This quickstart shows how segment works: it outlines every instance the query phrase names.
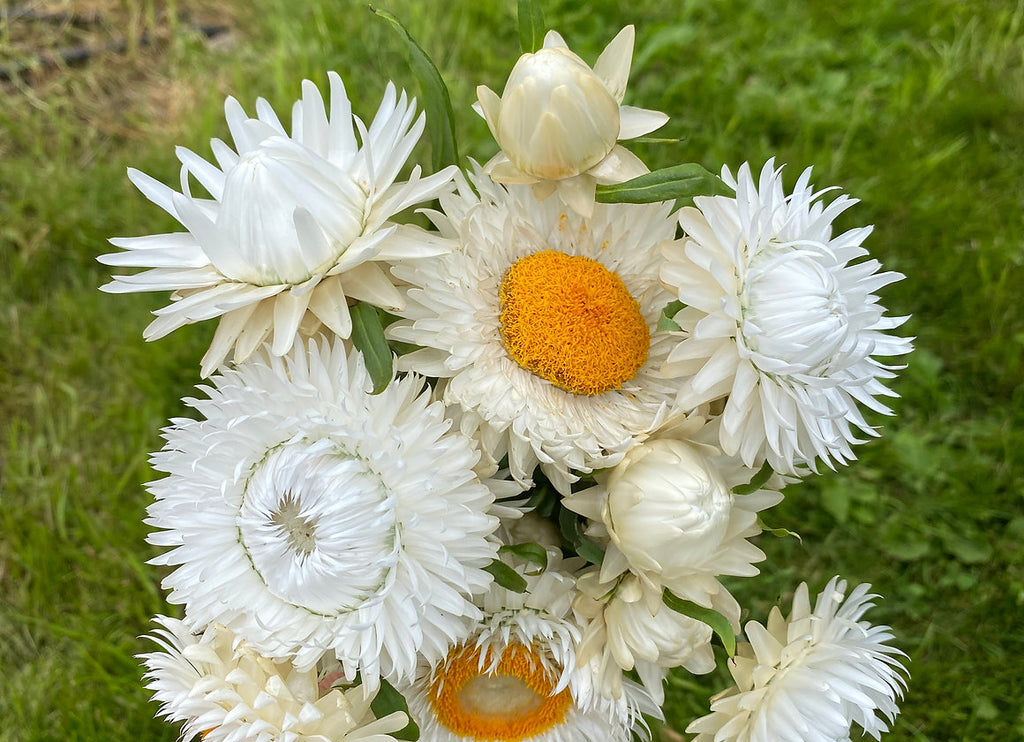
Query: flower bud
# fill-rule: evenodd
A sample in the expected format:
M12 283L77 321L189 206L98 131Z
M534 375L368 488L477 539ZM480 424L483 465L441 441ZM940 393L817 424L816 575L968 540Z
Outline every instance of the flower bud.
M322 273L338 261L339 255L361 234L363 227L360 217L365 208L365 197L352 177L305 147L282 136L271 136L239 157L237 163L225 172L225 185L214 229L219 239L209 241L206 251L212 263L226 278L259 286L303 283L315 273Z
M678 440L658 439L630 450L620 464L612 471L606 484L607 500L603 516L611 538L635 569L653 572L670 579L689 573L700 572L702 564L713 557L729 536L729 527L734 497L710 459L693 446Z
M493 134L508 159L524 173L537 178L555 180L571 177L586 171L604 159L616 144L620 128L619 105L602 81L586 63L566 47L554 46L522 55L511 72L498 106L496 119L487 118ZM491 91L479 91L482 101Z

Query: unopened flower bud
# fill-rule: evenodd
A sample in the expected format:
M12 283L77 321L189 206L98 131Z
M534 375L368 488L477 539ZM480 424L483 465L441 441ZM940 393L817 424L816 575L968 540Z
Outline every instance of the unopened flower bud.
M607 501L604 518L612 539L634 568L671 577L700 570L701 565L717 551L727 537L734 496L710 459L693 446L677 440L659 439L632 449L610 475L607 484Z
M501 149L517 168L534 177L553 180L575 176L591 168L605 158L615 145L619 134L619 104L590 67L568 48L555 46L522 55L510 74L498 107L496 120L488 122ZM483 98L494 93L483 88L477 92Z

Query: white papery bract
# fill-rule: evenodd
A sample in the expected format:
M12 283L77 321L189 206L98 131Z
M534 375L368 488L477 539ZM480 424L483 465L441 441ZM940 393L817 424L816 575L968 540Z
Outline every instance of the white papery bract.
M608 698L618 698L623 693L624 671L635 671L654 702L660 706L664 701L663 682L669 668L682 667L695 674L710 673L716 665L711 644L712 630L708 625L674 611L663 603L662 591L629 574L604 583L600 579L600 570L593 569L580 576L577 582L579 594L574 602L574 608L585 626L578 653L582 662L595 660L599 671L598 691Z
M276 662L260 655L224 627L209 627L196 636L180 620L159 616L155 620L161 627L150 637L162 650L139 656L146 666L147 688L153 692L153 699L161 704L159 714L173 722L182 721L181 740L188 740L201 736L205 742L394 742L391 734L406 726L406 714L398 712L376 720L369 707L374 695L359 687L345 690L320 687L317 669L298 670L288 661Z
M338 657L350 682L359 672L364 683L374 687L381 675L395 681L411 673L420 657L437 660L445 654L464 621L480 617L471 595L485 591L492 578L483 569L495 556L493 495L472 471L480 455L470 439L449 429L442 403L433 402L419 377L394 380L381 394L374 395L360 355L346 356L344 344L309 341L308 349L298 345L283 359L262 352L243 365L213 377L205 399L185 400L203 419L177 419L165 430L166 446L152 457L154 468L169 475L148 485L157 500L149 507L150 543L169 549L153 562L176 567L163 581L172 603L184 603L190 627L222 623L269 658L292 658L301 670L314 665L324 653Z
M687 732L697 734L693 742L848 742L853 723L876 740L888 729L898 712L897 699L902 698L905 669L898 658L904 654L886 643L893 638L888 626L874 626L861 618L874 603L869 584L859 585L846 597L846 583L836 576L817 597L812 611L805 582L797 588L790 617L785 620L778 608L773 608L766 627L754 621L744 627L750 645L742 645L728 665L737 685L712 699L711 713L689 724Z
M102 289L113 293L171 290L173 303L161 309L144 334L147 340L155 340L186 324L221 316L216 335L201 364L204 377L224 362L233 349L233 361L242 362L270 336L274 355L284 355L300 333L323 325L342 338L351 335L348 299L362 300L389 310L402 305L386 266L399 261L435 255L440 249L431 233L386 221L400 211L431 198L449 186L454 167L421 179L418 165L407 182L395 182L424 128L424 116L415 117L415 103L389 85L369 129L354 115L340 76L330 72L330 115L314 83L303 81L303 98L293 106L290 136L266 100L256 101L257 118L249 118L236 99L228 98L224 108L235 151L218 138L211 142L216 165L181 147L177 153L182 164L180 193L134 169L128 175L143 194L178 220L188 231L110 240L127 251L99 257L106 265L149 268L141 273L116 277ZM202 185L212 198L191 194L191 178Z
M494 585L479 603L485 615L468 628L467 638L434 667L424 667L416 681L402 689L408 699L410 715L419 724L422 742L472 742L476 740L505 740L509 742L573 742L580 740L604 740L626 742L636 733L647 736L641 713L660 713L641 688L630 681L619 699L602 698L597 692L597 662L577 662L580 629L570 608L575 594L573 571L581 566L581 559L562 563L558 550L549 549L548 569L538 576L522 565L515 568L528 585L522 594Z
M460 426L481 440L483 449L499 462L507 453L510 472L517 481L528 482L538 463L560 492L567 493L578 472L614 465L637 437L657 426L674 399L677 384L664 379L660 372L674 338L656 330L661 311L672 298L657 279L661 242L674 238L675 226L668 204L630 205L597 204L589 219L566 209L554 198L539 203L525 186L501 186L478 174L472 177L479 196L461 179L458 193L441 197L444 214L431 214L442 234L458 243L455 249L433 260L395 267L395 275L409 284L407 308L396 312L405 319L388 327L388 336L423 348L398 358L398 368L444 379L443 401L461 407ZM538 255L584 259L617 276L635 304L648 350L632 377L601 393L587 394L572 392L520 365L503 342L501 289L513 264ZM530 329L541 334L559 318L544 313ZM584 353L577 362L589 374L590 358ZM593 343L606 352L607 340L594 336ZM578 337L587 334L576 323L569 323ZM564 360L564 346L548 353ZM588 286L577 287L585 295Z
M542 199L556 190L578 212L588 216L593 208L596 183L618 183L648 172L648 168L634 155L615 141L633 138L651 132L666 123L669 116L657 111L621 105L629 76L634 43L634 26L626 26L608 45L592 68L570 50L558 32L548 31L541 50L522 55L511 72L501 97L484 85L478 87L479 108L502 151L485 165L485 170L496 182L536 184L533 192Z
M804 463L814 467L818 458L830 466L854 458L851 445L862 442L855 431L878 435L859 410L858 403L884 415L892 412L876 398L895 395L880 381L894 377L893 368L875 359L903 355L912 348L909 339L886 334L907 319L887 317L874 292L903 277L900 273L880 272L877 260L858 260L868 254L861 244L872 228L862 226L832 237L832 221L857 201L842 194L826 206L809 183L810 168L802 173L791 195L784 193L780 170L769 159L756 185L745 163L735 177L724 167L722 179L736 190L736 196L695 197L695 206L682 209L678 218L686 236L681 243L667 248L661 278L686 306L674 318L686 335L663 370L683 380L678 400L686 408L725 397L719 438L723 449L756 469L766 460L777 473L795 473Z

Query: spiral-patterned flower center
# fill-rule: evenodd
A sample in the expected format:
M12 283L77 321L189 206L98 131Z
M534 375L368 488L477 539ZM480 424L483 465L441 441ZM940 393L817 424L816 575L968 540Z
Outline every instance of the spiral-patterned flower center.
M780 361L790 367L786 371L821 375L829 372L829 363L847 349L848 340L855 331L851 326L846 297L838 280L824 260L824 256L808 250L767 250L753 257L747 276L746 289L741 299L744 309L742 336L749 349L772 361ZM764 371L780 371L774 364Z
M393 499L380 480L360 459L350 456L329 441L305 442L284 444L273 450L256 468L248 480L236 520L242 546L267 588L281 599L318 614L335 615L353 610L378 597L399 552Z

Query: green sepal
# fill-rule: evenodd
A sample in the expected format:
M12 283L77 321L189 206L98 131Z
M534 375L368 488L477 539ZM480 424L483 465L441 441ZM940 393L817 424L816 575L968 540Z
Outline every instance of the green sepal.
M754 476L748 484L735 486L732 490L734 494L743 495L751 494L762 488L774 472L766 461L761 468Z
M423 106L426 113L430 137L434 172L438 171L449 165L458 164L459 158L455 135L453 110L449 93L445 83L437 68L426 53L412 37L398 19L386 11L370 6L371 11L385 20L395 29L405 42L403 49L408 63L418 80L424 97Z
M407 726L391 735L397 739L410 741L419 740L420 730L409 714L407 702L403 695L386 680L381 678L380 687L370 706L375 718L379 719L397 711L405 712L409 719Z
M386 388L393 376L393 355L384 333L384 327L376 307L363 303L358 303L349 308L352 321L352 343L362 353L367 371L373 383L373 394L378 394Z
M539 569L526 573L531 576L539 575L547 569L548 561L548 557L546 549L536 542L524 542L524 543L504 545L499 548L499 553L508 553L530 563L538 565Z
M692 602L678 597L666 587L663 593L663 602L671 609L681 614L702 622L711 627L714 632L718 635L729 657L735 656L736 642L735 634L727 618L715 610L698 605Z
M660 316L655 330L659 332L668 331L678 331L681 329L674 319L675 315L688 305L678 300L674 300L666 305Z
M491 574L498 585L513 592L520 593L525 592L527 585L526 579L505 563L498 560L492 560L491 563L482 569Z
M537 0L518 0L517 7L520 40L523 53L532 53L542 48L545 30L542 10Z
M598 185L596 191L596 201L606 203L649 203L676 200L676 207L692 204L694 196L731 195L735 192L725 184L720 178L696 163L686 163L650 172L619 184L605 185Z

